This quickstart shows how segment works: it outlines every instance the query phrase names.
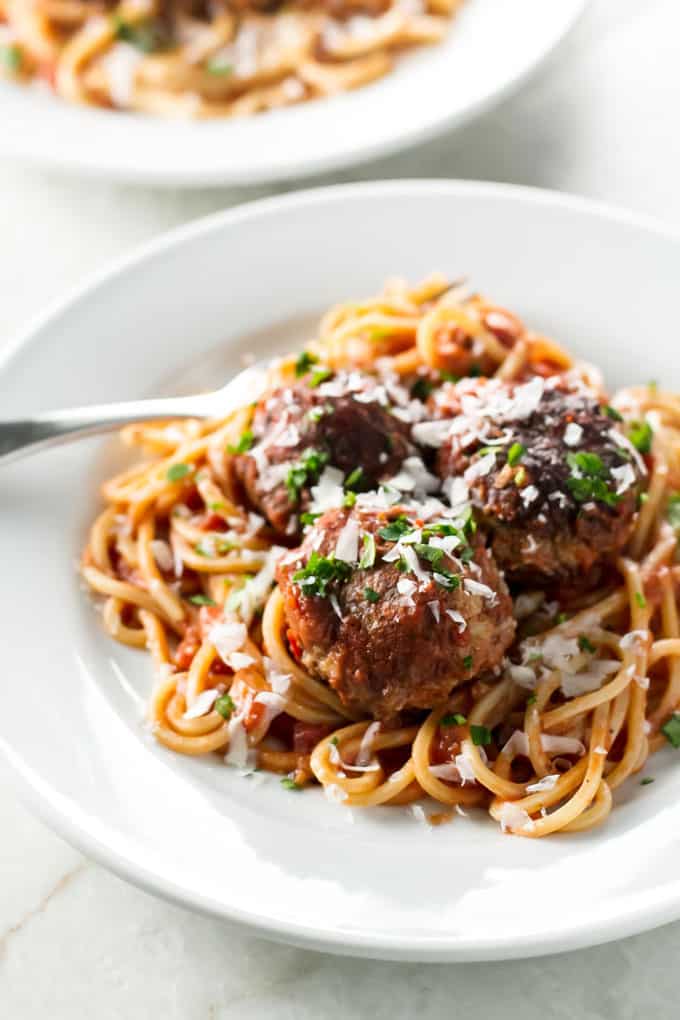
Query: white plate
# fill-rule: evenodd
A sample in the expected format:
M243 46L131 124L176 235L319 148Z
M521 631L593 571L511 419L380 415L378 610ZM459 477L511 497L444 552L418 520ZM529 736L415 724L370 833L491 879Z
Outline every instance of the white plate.
M93 176L167 186L192 186L263 183L321 172L373 158L426 139L449 126L460 125L517 87L555 48L585 6L586 0L467 0L443 45L417 49L400 61L395 71L371 86L324 101L314 102L252 118L193 122L116 114L107 111L70 106L39 91L0 83L0 154Z
M0 615L3 631L3 680L0 686L0 742L24 793L47 822L87 853L143 887L205 912L238 921L278 939L344 953L415 960L470 960L542 954L620 937L680 916L680 755L665 751L646 768L658 780L651 786L629 785L606 826L588 833L532 841L505 836L482 814L433 830L422 827L407 810L379 809L352 812L326 802L319 791L289 794L273 776L258 786L216 761L183 759L155 744L141 726L141 707L150 687L150 663L143 653L119 648L104 636L92 607L73 570L96 502L97 483L119 455L110 443L87 442L8 467L0 476ZM86 400L116 399L219 383L249 347L257 351L304 343L315 314L339 299L369 294L390 274L417 278L434 269L468 275L485 292L602 366L613 385L654 378L680 385L675 334L680 241L657 228L575 199L502 186L437 182L405 182L329 189L251 204L180 230L117 266L32 327L0 365L0 406L6 416Z

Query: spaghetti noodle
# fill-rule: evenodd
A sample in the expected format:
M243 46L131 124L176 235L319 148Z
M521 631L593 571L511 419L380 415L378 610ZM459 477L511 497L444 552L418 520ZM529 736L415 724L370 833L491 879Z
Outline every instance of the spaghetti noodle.
M253 507L234 480L233 462L252 446L252 405L222 420L141 424L122 430L123 442L142 448L152 457L104 483L105 508L93 525L81 567L86 583L102 599L104 628L116 641L151 652L156 678L149 710L154 737L169 749L187 755L219 754L241 771L261 769L280 774L290 790L320 783L329 799L350 807L409 804L421 817L429 800L443 805L433 823L482 806L507 832L528 837L579 831L601 823L611 811L613 791L643 768L651 753L668 743L680 747L680 626L676 599L680 570L676 563L680 476L680 400L650 385L617 392L605 410L623 434L619 489L631 483L633 458L646 473L625 545L588 584L511 584L517 633L498 667L450 683L447 695L425 708L374 718L309 667L287 616L286 595L276 578L296 541L289 523L284 538ZM414 288L395 280L375 299L337 306L324 316L316 339L299 358L285 357L272 369L271 391L303 385L318 387L347 372L378 385L408 388L409 403L431 399L453 374L469 387L480 372L509 386L576 378L603 398L598 373L547 338L527 330L517 317L437 275ZM337 578L313 579L317 599L337 589L349 572L364 570L383 554L373 544L372 563L352 551ZM407 604L420 581L406 557L399 605ZM565 438L577 466L579 428L572 425ZM598 498L614 507L622 497L596 489L585 510ZM576 467L572 489L577 492L594 479ZM347 486L338 496L346 504L376 497L376 492L347 500ZM303 531L310 537L319 519L309 512ZM432 646L438 641L439 609L430 625Z
M357 88L389 73L397 56L406 49L441 41L462 0L296 0L283 4L261 0L0 0L0 74L18 80L41 79L67 101L168 116L209 117L251 114Z

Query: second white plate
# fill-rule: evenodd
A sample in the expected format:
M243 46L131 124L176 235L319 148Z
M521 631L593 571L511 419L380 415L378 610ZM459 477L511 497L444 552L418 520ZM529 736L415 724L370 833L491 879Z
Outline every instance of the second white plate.
M248 118L196 122L117 114L105 110L72 106L36 90L0 82L0 154L86 175L164 186L248 185L293 178L355 164L421 141L448 127L462 124L519 85L553 50L578 17L587 0L467 0L442 45L422 48L404 57L391 74L372 85L334 98Z

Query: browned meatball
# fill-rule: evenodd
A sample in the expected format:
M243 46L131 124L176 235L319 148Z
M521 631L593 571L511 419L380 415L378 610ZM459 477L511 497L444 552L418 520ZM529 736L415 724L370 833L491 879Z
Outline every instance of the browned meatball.
M431 410L452 423L448 430L442 421L436 470L441 478L462 477L468 486L472 504L480 512L479 523L492 532L491 548L498 563L512 581L586 580L598 580L591 568L622 550L634 526L639 493L646 470L640 455L625 436L613 410L602 406L594 393L575 380L555 376L546 380L536 377L526 384L508 384L493 380L470 380L443 387L431 402Z
M285 555L276 575L283 595L292 648L297 649L307 670L330 683L345 704L382 720L407 709L426 709L445 701L451 691L483 670L496 668L513 638L515 627L509 594L499 571L468 517L458 521L439 515L423 523L416 509L394 508L382 512L359 505L352 510L329 510L309 532L301 548Z
M317 386L310 386L308 381L277 390L257 406L251 428L254 444L249 451L234 458L233 472L253 507L260 510L278 533L292 536L300 534L300 514L308 511L311 503L311 490L327 468L332 468L331 480L357 491L374 488L378 482L396 474L406 456L413 451L408 435L410 426L389 412L385 391L373 378L353 373L349 376L340 375Z

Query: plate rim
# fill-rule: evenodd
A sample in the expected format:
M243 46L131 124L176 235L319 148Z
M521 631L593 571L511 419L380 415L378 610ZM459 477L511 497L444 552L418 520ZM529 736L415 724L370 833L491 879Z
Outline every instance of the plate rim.
M222 904L194 892L189 893L171 879L149 870L131 855L109 845L88 829L76 812L68 815L50 781L32 772L19 755L0 734L0 752L7 763L8 784L46 825L84 854L131 883L180 906L238 926L248 932L305 948L345 955L362 955L377 959L429 962L466 962L526 958L587 947L646 931L680 918L680 891L662 902L623 905L615 914L546 935L521 937L509 942L507 937L470 938L400 934L395 936L345 929L325 932L292 920L282 921ZM279 211L364 197L441 195L479 197L541 207L560 208L628 226L680 246L680 232L654 218L599 201L543 189L489 182L411 179L335 185L261 199L212 214L162 234L92 274L36 316L5 345L0 357L0 379L16 357L42 336L49 337L49 326L81 301L146 261L159 257L189 241L237 226L241 221L274 215Z
M388 138L337 154L321 155L299 161L291 160L278 173L262 168L253 172L233 171L227 166L207 166L189 171L174 171L171 165L161 168L143 168L134 172L121 165L84 165L67 152L38 152L22 138L12 140L0 135L0 156L12 160L15 164L44 169L87 180L103 180L146 187L197 189L202 187L239 186L250 188L278 182L290 182L367 164L380 158L414 150L417 146L459 129L513 96L536 74L550 62L575 29L589 4L589 0L568 0L572 5L560 30L554 33L547 46L537 55L527 60L514 75L500 85L487 91L464 108L438 117L423 125L414 124L409 130L394 133Z

